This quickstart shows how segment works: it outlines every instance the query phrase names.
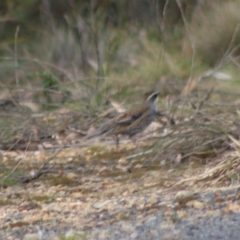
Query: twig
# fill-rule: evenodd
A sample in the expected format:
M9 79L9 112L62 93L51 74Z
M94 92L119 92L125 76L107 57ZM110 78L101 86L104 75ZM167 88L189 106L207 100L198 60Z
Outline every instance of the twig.
M141 156L142 156L152 153L153 150L151 149L140 153L138 153L134 154L126 157L127 161L129 159L135 158Z
M187 86L187 92L186 90L187 94L184 97L183 105L185 106L186 102L186 100L190 86L193 80L193 71L195 55L196 54L194 41L191 39L190 32L188 25L188 23L185 17L184 12L182 8L181 3L180 4L179 0L176 0L176 2L180 10L181 14L184 24L187 34L187 36L191 45L192 51L191 66L191 70L190 75L188 79Z
M233 44L235 39L236 39L240 24L240 23L238 23L235 29L229 44L227 49L222 58L215 68L209 74L201 76L201 79L212 77L215 73L230 61L232 60L232 55L240 46L240 44L237 44L233 49L232 46Z
M38 179L40 176L51 173L55 173L53 174L59 173L59 171L55 169L46 169L43 168L39 169L36 173L35 172L33 176L26 177L20 180L22 184L23 183L29 183L31 181Z
M179 0L176 0L176 2L178 6L181 13L181 17L182 17L185 28L187 32L187 36L192 47L193 50L193 42L190 35L190 31L188 25L188 23L185 17L185 15L180 2Z
M164 5L163 12L163 34L165 31L165 22L167 10L167 6L169 5L170 1L171 0L167 0Z
M156 14L157 26L160 34L160 38L161 36L162 38L161 40L165 41L165 23L167 7L170 1L168 0L165 2L162 13L162 16L160 16L159 9L159 2L158 0L154 2L156 2L155 8Z
M26 153L25 151L24 154L22 158L21 158L17 164L8 175L3 178L0 182L1 183L2 183L9 177L14 173L21 163L24 158L24 156ZM29 140L29 141L26 147L26 151L27 150L29 145L31 141L31 136Z
M240 24L238 22L237 26L236 26L233 34L228 47L222 58L222 59L215 70L215 71L222 67L225 61L227 61L227 58L230 56L233 49L231 50L233 44L237 36L238 31L239 27Z
M15 34L14 43L14 55L15 69L15 73L16 87L19 88L19 83L18 68L18 48L17 43L19 30L19 26L17 26Z
M97 73L98 75L96 87L96 91L98 91L98 89L101 85L102 81L100 80L104 80L104 74L103 69L102 58L100 50L99 41L99 35L98 30L99 26L96 25L95 15L94 10L94 1L92 0L90 0L90 5L91 23L91 28L93 35L93 39L94 41L97 58L98 65L98 69Z
M194 115L197 115L205 102L209 99L213 91L213 87L212 86L205 96L199 103L197 107Z
M49 162L54 159L55 159L55 157L63 150L63 146L62 148L56 151L52 156L48 158L40 169L35 173L31 176L27 177L25 177L19 181L23 182L21 183L27 183L36 179L45 174L52 173L59 173L59 171L55 169L53 169L55 165L55 161L52 166L48 166Z

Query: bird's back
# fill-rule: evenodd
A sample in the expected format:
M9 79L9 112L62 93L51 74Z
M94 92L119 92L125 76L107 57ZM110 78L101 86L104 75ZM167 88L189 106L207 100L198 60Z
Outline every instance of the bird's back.
M121 124L121 123L117 125L115 130L114 133L117 134L122 134L132 136L138 133L143 131L151 124L155 117L156 113L155 109L151 108L151 106L147 102L143 104L137 109L135 109L135 112L132 112L132 121L127 124Z

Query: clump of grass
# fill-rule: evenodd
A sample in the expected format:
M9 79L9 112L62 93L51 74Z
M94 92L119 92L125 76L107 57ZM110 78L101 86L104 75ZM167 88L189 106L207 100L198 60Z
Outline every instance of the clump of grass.
M58 177L54 176L49 176L45 177L45 180L47 180L51 182L51 184L56 186L57 185L70 185L75 183L75 181L64 176L60 177L56 176Z
M78 233L80 232L76 233L70 236L69 237L67 232L66 235L63 235L59 236L61 240L76 240L80 239L83 240L88 239L88 234L84 232L80 233Z
M0 206L4 206L11 205L14 203L12 202L11 201L2 199L1 201L0 199Z
M44 195L40 195L42 196L33 196L31 199L35 202L40 204L43 203L48 203L52 201L53 200L52 197Z
M12 172L9 170L4 170L3 174L0 179L0 186L7 186L7 187L15 185L17 183L16 176L20 173L18 172L14 172L13 174L9 174Z

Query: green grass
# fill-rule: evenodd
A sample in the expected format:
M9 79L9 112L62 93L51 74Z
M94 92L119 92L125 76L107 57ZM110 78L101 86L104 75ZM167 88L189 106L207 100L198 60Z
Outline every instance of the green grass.
M10 175L11 171L12 170L8 170L4 169L6 170L2 170L2 172L0 180L0 184L1 186L5 186L7 187L15 185L17 182L16 177L19 176L20 172L16 170L17 171L15 171L11 174ZM16 163L15 164L16 166Z

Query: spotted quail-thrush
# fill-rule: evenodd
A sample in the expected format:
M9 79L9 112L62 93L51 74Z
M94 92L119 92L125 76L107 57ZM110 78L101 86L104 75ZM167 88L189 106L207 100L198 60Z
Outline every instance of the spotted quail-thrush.
M118 135L128 135L130 139L135 135L145 130L153 121L156 115L156 110L155 101L159 93L157 92L149 92L145 94L145 98L142 104L136 108L125 112L108 121L104 124L98 129L89 134L84 138L86 139L101 135L114 135L116 139L116 146L118 149L119 140Z

